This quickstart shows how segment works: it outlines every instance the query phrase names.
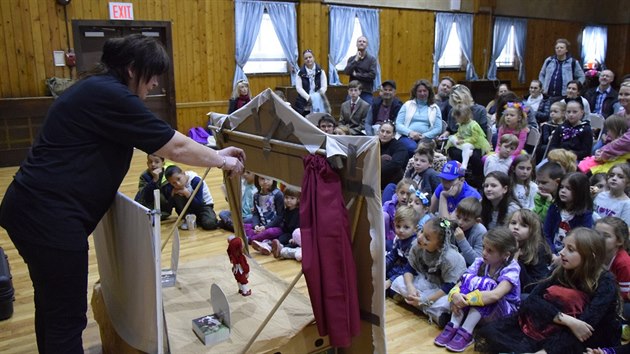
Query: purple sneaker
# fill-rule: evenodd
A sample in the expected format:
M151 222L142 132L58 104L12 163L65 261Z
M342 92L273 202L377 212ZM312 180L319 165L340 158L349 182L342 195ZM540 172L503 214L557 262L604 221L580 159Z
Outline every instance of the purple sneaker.
M440 347L445 347L452 340L455 335L457 331L457 329L453 328L453 326L452 322L449 322L444 328L442 332L435 338L434 343L436 345Z
M472 334L469 333L464 329L460 327L457 330L455 335L451 341L445 346L449 351L458 352L462 352L469 346L474 343L474 338L473 340Z

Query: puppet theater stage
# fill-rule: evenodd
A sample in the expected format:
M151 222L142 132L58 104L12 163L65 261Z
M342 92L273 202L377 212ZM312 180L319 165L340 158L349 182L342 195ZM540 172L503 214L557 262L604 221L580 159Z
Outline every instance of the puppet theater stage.
M211 113L211 124L219 147L235 146L243 149L247 156L246 169L278 180L285 184L302 187L303 198L318 198L317 186L311 184L312 176L306 176L305 161L320 156L334 168L340 190L341 208L334 209L333 205L307 203L302 208L311 208L309 225L300 224L311 232L314 248L303 243L303 253L311 252L311 257L305 255L303 266L311 300L250 260L250 282L255 293L243 298L238 294L227 257L215 257L180 265L176 287L162 289L159 281L160 259L159 239L140 246L135 240L128 246L117 235L114 241L100 245L95 234L101 285L96 287L92 301L96 319L100 326L104 352L162 352L185 353L219 352L242 353L252 335L274 306L278 308L247 353L271 352L312 353L331 348L343 353L386 353L384 325L384 231L380 191L380 151L377 137L334 136L323 133L317 127L297 113L268 88L231 116ZM229 341L206 348L191 331L191 319L211 313L209 298L211 283L218 283L227 295L232 314L232 331ZM225 178L228 198L235 225L241 224L240 207L240 180ZM340 237L325 240L348 252L336 254L334 248L317 248L317 235L322 232ZM327 277L351 284L346 292L331 294L326 290ZM130 277L123 269L145 269L148 275L146 280L133 280L125 285L120 279ZM119 223L111 214L131 215L115 206L103 220L110 222L109 231L115 233ZM331 311L331 302L342 302L348 317L339 332L339 314ZM153 264L140 266L136 251L140 248L150 251ZM100 249L110 252L110 262L102 261L115 269L102 271ZM345 219L328 219L331 211L345 215ZM246 239L241 228L236 228L236 236ZM121 249L133 250L126 256L120 256ZM120 262L124 258L131 262L126 268ZM337 270L335 276L330 275L330 268ZM279 301L285 291L288 295L283 301ZM304 196L309 189L311 197Z

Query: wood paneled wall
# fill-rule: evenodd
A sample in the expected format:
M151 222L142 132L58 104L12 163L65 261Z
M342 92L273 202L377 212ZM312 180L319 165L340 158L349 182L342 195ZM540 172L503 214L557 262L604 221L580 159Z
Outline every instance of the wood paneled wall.
M185 131L191 127L205 124L207 111L226 112L234 73L234 3L229 0L132 0L136 20L171 21L172 27L178 130ZM43 80L50 76L71 77L71 71L66 67L54 67L52 56L53 50L66 50L73 42L71 31L67 33L63 7L52 0L2 0L0 4L0 98L43 96L48 94ZM413 82L420 78L431 79L435 13L427 10L384 8L380 12L381 40L380 61L383 79L396 79L400 98L406 98ZM574 44L570 52L579 54L578 37L586 23L540 19L529 19L525 65L528 80L536 78L544 58L553 53L553 45L556 38L566 37ZM312 49L318 62L328 71L328 6L318 1L302 1L297 5L299 50ZM487 58L491 52L493 19L488 10L494 2L487 0L475 0L475 10L483 8L483 12L475 13L473 62L480 78L487 70ZM630 72L630 57L626 48L630 41L630 25L608 25L609 35L607 64L619 76ZM108 0L78 1L74 0L66 7L67 19L108 19ZM255 94L268 87L291 85L289 75L260 75L249 77L251 90ZM524 93L529 83L517 84L517 70L499 70L498 77L503 80L511 80L515 91ZM460 70L441 72L463 81L465 72ZM347 76L341 75L342 81L347 82Z

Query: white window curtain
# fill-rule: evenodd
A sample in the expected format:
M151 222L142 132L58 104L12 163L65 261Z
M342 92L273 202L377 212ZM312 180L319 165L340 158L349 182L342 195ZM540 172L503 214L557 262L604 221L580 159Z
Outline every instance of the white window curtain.
M607 46L607 26L588 26L583 30L582 47L582 54L581 52L582 63L586 64L590 61L595 61L602 65L605 63Z
M527 32L527 20L523 19L500 17L496 17L493 32L493 40L492 53L490 59L490 63L488 71L488 80L497 80L497 67L496 62L507 42L510 32L512 26L514 26L514 33L516 54L519 60L519 74L518 79L520 83L525 83L525 69L524 64L525 48Z
M473 15L467 14L437 13L435 25L436 31L433 60L434 64L433 71L433 85L436 86L439 84L439 75L440 71L438 62L444 53L451 30L453 21L457 23L456 27L461 47L462 53L467 61L466 72L466 80L477 80L478 78L472 60L473 36Z
M247 79L243 69L251 54L259 32L264 10L264 3L260 2L235 0L235 55L236 67L233 82L234 87L239 80Z
M297 62L298 58L297 31L296 12L295 3L275 2L264 2L265 6L268 12L275 31L277 35L290 68L291 84L295 86L296 75L299 70L299 67Z

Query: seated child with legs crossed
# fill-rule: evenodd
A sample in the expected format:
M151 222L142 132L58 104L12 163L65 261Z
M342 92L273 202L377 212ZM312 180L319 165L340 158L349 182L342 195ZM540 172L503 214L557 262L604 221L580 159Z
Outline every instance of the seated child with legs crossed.
M192 197L193 199L186 213L195 215L197 224L206 230L213 230L217 228L218 224L216 215L213 208L214 205L212 196L206 183L194 171L189 171L183 172L177 165L173 165L166 168L165 175L169 184L163 187L164 193L168 196L170 205L173 205L177 213L181 214L188 200ZM180 227L185 230L190 227L185 220ZM199 184L202 184L193 198L192 193Z
M301 192L296 188L288 186L284 190L284 208L283 219L281 229L281 234L275 239L268 239L261 241L256 240L252 242L252 247L257 251L264 255L274 254L275 258L278 258L279 254L276 249L285 245L293 247L298 246L291 243L293 233L299 226L299 203Z
M463 199L457 206L455 212L456 219L458 226L453 235L452 244L456 245L465 260L468 267L479 257L481 257L483 248L483 238L487 231L486 227L481 222L482 207L480 201L473 197L469 197Z
M282 234L282 222L284 218L284 195L277 187L277 182L270 178L262 176L257 176L256 184L258 191L254 196L254 206L252 222L244 224L244 230L250 245L255 241L274 240Z
M511 165L513 160L512 153L518 146L519 142L518 138L512 134L503 134L499 141L499 146L498 153L487 155L484 164L484 176L494 171L499 171L507 174Z
M520 301L520 284L519 277L520 267L513 257L517 250L516 240L506 227L498 227L489 231L483 239L483 256L476 259L463 275L458 283L450 290L448 298L451 305L452 314L450 321L434 341L436 345L447 348L452 351L461 352L474 342L472 335L474 329L481 321L488 322L497 320L517 312Z
M462 163L461 168L464 170L468 168L468 163L475 149L479 149L483 155L492 149L485 134L478 123L473 118L472 111L467 107L458 105L451 110L453 116L456 120L458 125L458 130L456 134L452 135L448 138L448 142L445 148L447 151L452 145L462 151Z
M409 264L407 258L412 247L415 243L416 239L417 226L420 216L412 206L400 206L396 211L394 220L395 224L396 234L392 249L386 255L386 275L385 290L389 289L393 281L398 277L404 274Z
M165 168L171 165L170 163L166 164L165 159L156 155L148 154L147 157L147 170L145 170L139 178L138 191L134 199L137 202L150 209L154 209L154 200L153 191L156 189L160 189L160 202L161 220L165 220L171 215L172 207L168 201L168 197L161 192L162 188L163 187L168 184L164 172Z
M257 190L255 184L256 175L250 171L245 171L241 178L241 206L242 220L243 224L247 223L251 223L253 208L253 204L254 196ZM219 212L219 227L229 231L234 232L234 227L231 212L230 210L223 210Z
M450 242L456 226L448 220L440 217L434 217L425 223L423 230L418 234L417 241L411 248L408 258L409 263L403 275L396 278L391 285L391 290L404 297L405 302L420 309L434 321L439 322L440 316L451 311L446 296L466 269L464 258Z
M282 233L278 238L271 241L271 251L275 258L280 258L284 248L290 249L293 248L300 247L300 245L296 243L293 236L300 225L299 220L301 191L294 187L287 187L284 191L284 201L285 207L284 216L284 220L282 224ZM260 250L263 254L267 254L266 252L269 248L269 244L265 242L264 246L264 251ZM254 244L254 249L256 247L257 240Z

